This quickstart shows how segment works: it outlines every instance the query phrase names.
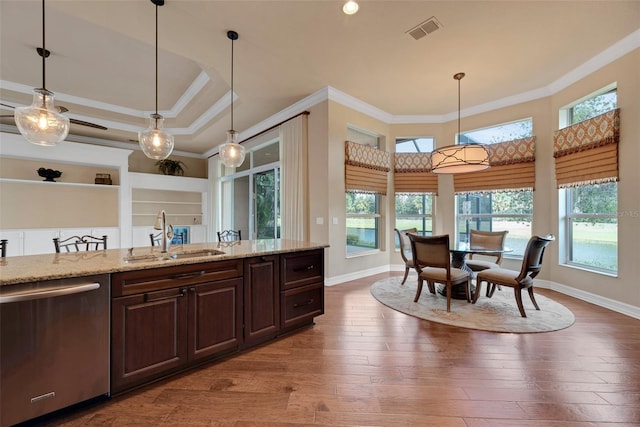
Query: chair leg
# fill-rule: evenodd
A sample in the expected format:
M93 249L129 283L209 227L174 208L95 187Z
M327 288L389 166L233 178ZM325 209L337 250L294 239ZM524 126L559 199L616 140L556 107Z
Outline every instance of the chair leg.
M447 284L446 286L447 302L447 312L450 312L451 298L452 289L451 288L451 284Z
M496 289L496 286L498 286L494 283L488 283L487 288L487 297L491 298L493 295Z
M427 281L428 288L431 294L435 294L435 286L434 282L430 281Z
M533 287L530 287L527 289L532 302L536 310L540 310L540 309L536 301L534 296Z
M423 286L423 279L419 277L418 281L418 285L416 295L414 299L414 302L417 302L421 294Z
M409 267L407 266L405 266L405 270L403 279L401 283L401 285L404 285L408 276L409 271Z
M522 317L527 317L523 306L522 300L521 289L516 287L515 289L514 287L514 292L518 308Z
M481 290L482 281L480 281L476 280L476 288L473 296L472 303L475 304L477 300ZM487 283L487 286L489 286L489 283Z
M466 293L467 302L470 303L471 301L470 287L471 285L471 279L469 279L466 283L465 291Z

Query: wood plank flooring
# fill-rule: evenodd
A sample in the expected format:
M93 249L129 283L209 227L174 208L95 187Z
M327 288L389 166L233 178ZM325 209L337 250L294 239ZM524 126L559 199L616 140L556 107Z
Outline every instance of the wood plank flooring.
M475 427L533 427L640 426L640 321L549 290L536 291L566 305L576 316L575 324L562 331L534 334L503 334L460 329L413 318L385 307L370 296L369 287L376 280L401 273L385 273L326 288L325 314L317 318L315 326L259 348L89 407L42 422L46 425L83 426L278 426L331 425Z

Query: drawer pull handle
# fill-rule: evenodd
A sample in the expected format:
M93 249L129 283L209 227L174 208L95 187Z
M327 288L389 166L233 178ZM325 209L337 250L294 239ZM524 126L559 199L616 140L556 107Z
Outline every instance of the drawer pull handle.
M314 265L312 264L305 267L295 269L297 268L294 268L293 271L295 272L308 271L313 269L314 267Z
M184 279L201 276L205 274L205 270L201 270L201 271L190 273L177 274L170 277L170 278L175 280L178 279Z
M305 302L306 303L297 304L293 304L293 308L296 308L306 306L313 304L314 300L312 297L311 299Z
M180 293L177 295L175 295L164 297L154 299L150 299L148 293L144 293L144 302L146 303L150 302L154 302L166 300L173 299L177 297L183 297L187 294L186 293L185 289L180 289Z

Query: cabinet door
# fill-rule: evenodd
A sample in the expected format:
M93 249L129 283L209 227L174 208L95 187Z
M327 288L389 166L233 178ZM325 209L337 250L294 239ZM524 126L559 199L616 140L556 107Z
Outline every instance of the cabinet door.
M244 328L245 343L249 346L266 340L276 335L279 331L280 321L279 269L279 260L277 255L273 255L245 259L244 275L245 279L244 299L245 309L245 321Z
M189 323L188 328L189 332L188 347L189 359L194 360L236 350L242 343L242 278L236 278L200 284L189 288Z
M187 330L187 306L186 291L182 287L112 299L112 361L111 382L112 392L116 393L130 387L160 376L183 365L187 360L186 348Z

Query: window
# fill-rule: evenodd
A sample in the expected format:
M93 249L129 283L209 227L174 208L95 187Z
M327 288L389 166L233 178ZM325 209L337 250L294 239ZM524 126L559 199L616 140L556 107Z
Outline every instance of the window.
M492 231L509 230L504 245L513 251L506 254L509 256L522 257L531 234L531 228L533 209L533 191L516 191L509 192L476 193L457 195L457 222L458 238L460 242L468 242L470 230Z
M531 234L531 228L533 213L533 193L530 189L521 191L497 191L460 194L456 195L457 218L457 236L459 242L468 242L470 229L486 231L509 230L504 246L513 250L506 255L512 257L522 257ZM469 131L459 134L459 140L463 143L472 143L491 144L524 138L532 136L533 121L529 118L521 120Z
M241 230L243 237L254 239L272 239L280 237L280 178L279 141L275 140L247 151L245 160L241 166L235 169L221 166L225 175L221 178L220 197L220 208L221 228Z
M416 228L421 235L431 235L433 230L433 209L434 195L430 193L396 193L395 198L395 227L401 230L411 228ZM431 137L423 137L419 138L396 138L396 153L429 153L434 150L435 140ZM396 235L395 240L395 248L399 250L399 242Z
M564 263L602 272L616 273L618 264L617 253L617 182L612 182L568 188L560 191L560 195L564 200L564 228L561 232L562 240L564 247ZM583 121L617 108L617 92L615 87L606 87L592 95L560 110L560 125L564 127Z
M377 250L380 248L379 240L380 208L379 194L360 192L346 192L346 252L347 256L353 256ZM373 148L379 149L380 143L380 138L376 135L363 131L352 128L347 128L347 140L369 146Z

